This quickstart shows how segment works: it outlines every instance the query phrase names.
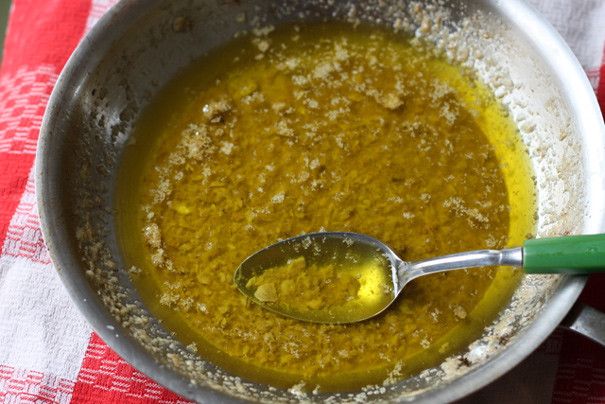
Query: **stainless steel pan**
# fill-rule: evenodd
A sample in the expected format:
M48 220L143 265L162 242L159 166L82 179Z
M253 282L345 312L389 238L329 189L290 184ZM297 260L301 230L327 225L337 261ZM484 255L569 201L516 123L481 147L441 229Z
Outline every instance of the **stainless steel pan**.
M539 192L538 235L605 232L605 129L594 95L578 62L553 28L525 4L518 0L446 1L439 5L416 5L397 0L348 1L311 0L307 1L149 0L125 0L111 10L88 34L71 57L59 79L45 115L37 155L36 180L39 206L45 239L59 274L75 303L105 341L131 364L174 391L197 401L296 400L303 398L298 390L282 390L243 381L190 354L147 312L128 278L116 238L113 201L117 168L137 117L162 86L181 69L211 49L229 40L235 33L256 24L274 24L303 20L353 20L405 30L435 42L448 56L474 69L491 87L509 109L530 152ZM526 277L502 313L468 349L437 366L394 385L375 389L371 398L389 400L447 401L457 399L500 377L534 350L566 316L586 282L583 277ZM599 313L584 310L569 318L576 330L598 332L603 343L603 320ZM338 400L368 399L367 391L334 396ZM319 401L329 397L321 394L307 398ZM601 324L583 322L591 319L600 318Z

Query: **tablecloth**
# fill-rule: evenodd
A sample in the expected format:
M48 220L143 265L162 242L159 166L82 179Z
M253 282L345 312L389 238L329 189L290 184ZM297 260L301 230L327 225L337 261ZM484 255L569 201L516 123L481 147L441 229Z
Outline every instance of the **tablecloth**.
M82 37L117 0L13 0L3 60L0 70L0 400L7 402L96 402L100 403L123 402L177 403L186 401L153 381L126 363L97 336L70 301L55 272L43 242L37 212L32 170L40 125L47 101L63 65ZM605 403L605 349L569 332L557 331L525 362L504 378L467 399L476 402L497 399L516 402ZM567 40L582 63L605 111L605 0L532 0ZM581 298L588 303L605 310L605 278L593 275Z

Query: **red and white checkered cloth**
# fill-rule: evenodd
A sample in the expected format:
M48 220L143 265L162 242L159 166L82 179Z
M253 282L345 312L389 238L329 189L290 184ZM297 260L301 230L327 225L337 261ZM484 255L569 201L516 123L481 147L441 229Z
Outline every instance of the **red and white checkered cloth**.
M4 55L0 72L0 400L7 402L154 402L173 403L186 401L156 383L126 363L97 336L71 302L54 271L42 239L36 207L32 170L38 133L46 104L58 75L67 59L82 37L116 0L13 0ZM523 365L532 383L506 391L500 399L516 397L517 401L576 403L605 403L605 349L570 333L557 332L533 355L535 364ZM605 0L532 0L564 36L583 64L605 111ZM605 311L605 277L591 278L582 299ZM481 393L483 399L497 399L499 381ZM545 393L532 392L532 384L548 387ZM550 364L553 371L546 371L546 364Z

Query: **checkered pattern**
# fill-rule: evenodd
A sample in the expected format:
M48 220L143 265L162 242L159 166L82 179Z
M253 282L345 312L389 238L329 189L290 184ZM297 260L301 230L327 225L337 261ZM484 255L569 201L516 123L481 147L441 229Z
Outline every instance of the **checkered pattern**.
M92 396L99 402L141 402L139 401L158 403L188 403L168 390L162 387L131 366L109 348L97 335L93 334L87 350L73 395L73 400L77 402L90 400Z
M37 209L33 175L33 167L19 203L14 213L6 234L1 254L5 257L22 257L27 259L32 262L46 264L50 264L50 258L42 237Z
M0 365L0 397L5 403L12 402L68 402L74 388L75 382L72 380L32 370L26 370L8 366Z
M38 219L32 173L36 143L45 106L62 67L81 38L117 0L13 0L3 62L0 72L0 401L9 403L34 402L54 403L83 402L109 403L118 402L180 403L185 401L136 370L119 357L96 335L72 304L56 275L43 242ZM605 349L577 336L559 332L548 340L538 351L559 359L550 399L557 403L605 403ZM603 48L605 41L605 0L530 0L549 18L568 41L584 66L601 103L605 106L605 68ZM605 286L604 277L593 277L583 296L584 301L605 310L605 299L601 296Z
M131 402L181 403L186 402L132 367L119 357L95 334L70 301L52 266L42 238L37 210L33 176L33 162L40 125L47 102L63 65L81 38L117 0L72 1L68 0L13 0L3 62L0 72L0 380L0 401L8 403Z
M48 99L58 75L54 66L42 66L31 68L22 67L13 74L2 76L0 80L0 153L35 154L37 140L42 118Z

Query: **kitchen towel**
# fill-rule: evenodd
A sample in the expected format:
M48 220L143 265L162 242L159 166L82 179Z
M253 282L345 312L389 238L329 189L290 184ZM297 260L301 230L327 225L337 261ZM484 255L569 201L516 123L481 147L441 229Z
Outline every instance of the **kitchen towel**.
M93 331L71 302L55 272L42 239L37 211L32 172L38 135L46 104L62 67L83 36L117 0L13 0L3 58L0 68L0 400L9 403L27 402L162 403L188 402L134 369L109 348ZM511 374L521 374L519 381L507 376L465 400L476 401L513 399L517 402L605 403L605 349L570 332L557 331L533 355ZM532 0L533 5L546 15L567 41L580 60L599 98L601 106L605 108L605 74L604 55L605 33L605 0ZM581 299L605 310L605 281L603 276L593 276Z

